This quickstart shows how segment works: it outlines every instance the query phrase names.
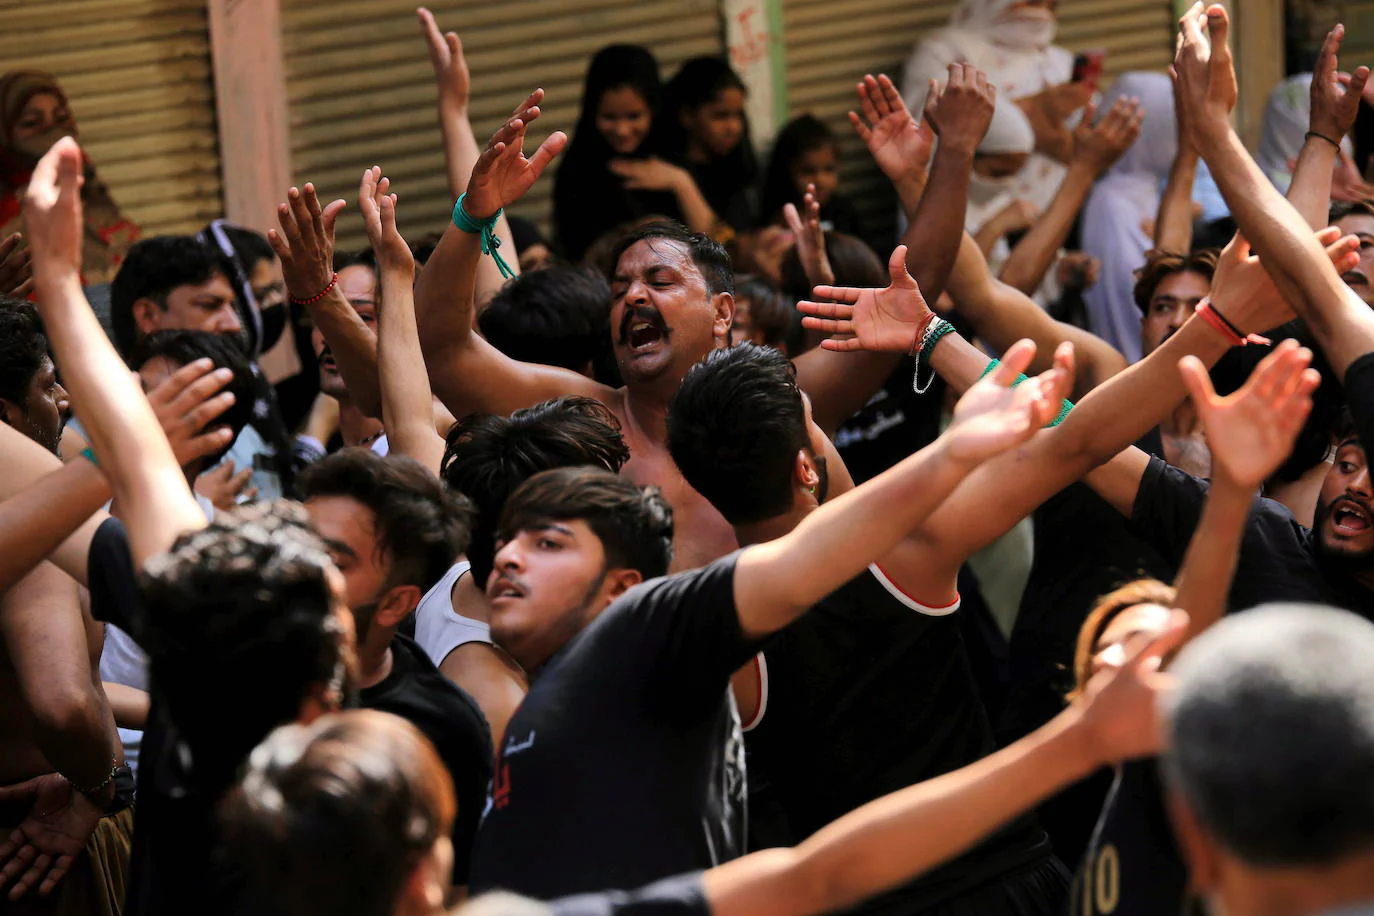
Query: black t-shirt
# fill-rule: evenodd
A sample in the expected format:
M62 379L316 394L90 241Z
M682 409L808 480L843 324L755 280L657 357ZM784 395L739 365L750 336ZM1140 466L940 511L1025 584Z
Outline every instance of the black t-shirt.
M703 568L642 584L612 604L547 662L508 725L497 765L491 802L477 837L470 882L475 891L503 889L541 899L609 888L632 888L691 870L709 868L742 852L744 773L739 720L728 690L730 676L758 650L742 634L732 591L736 552Z
M1374 594L1323 563L1313 532L1297 522L1290 511L1275 500L1256 498L1245 528L1237 569L1227 605L1231 611L1248 609L1267 602L1289 601L1322 603L1350 610L1374 619ZM1201 514L1210 485L1154 457L1145 472L1138 491L1131 520L1132 528L1174 565L1180 565Z
M458 807L452 835L455 856L453 876L455 885L466 885L473 842L485 803L492 772L493 752L489 727L482 712L470 696L443 676L415 642L399 634L392 641L392 670L382 682L360 691L360 706L390 713L411 722L433 744L453 780Z
M769 639L759 664L761 709L745 738L749 753L750 785L763 781L768 787L772 814L783 817L787 826L767 825L771 837L790 832L789 844L796 844L843 815L876 798L970 764L994 750L992 733L965 650L957 608L930 609L905 596L873 566L816 604L799 620ZM1049 856L1044 833L1024 818L950 863L854 911L869 914L922 912L1004 873ZM762 824L751 793L750 824Z
M154 682L147 725L143 736L137 780L137 800L127 896L123 912L129 916L190 913L229 914L236 911L243 882L243 874L222 859L215 808L219 794L200 785L190 774L189 757L166 714L166 708ZM88 553L88 577L92 615L99 620L116 625L140 641L145 631L146 616L124 527L118 519L109 519L96 530Z
M1374 441L1374 353L1368 353L1353 361L1347 371L1344 383L1347 401L1361 442L1369 452Z
M1076 876L1071 911L1074 916L1172 916L1189 911L1188 874L1175 841L1164 805L1155 760L1139 760L1126 762L1118 771L1083 863Z
M583 894L551 901L552 916L710 916L711 911L705 896L701 872L692 872L663 880L632 892L613 891Z
M833 438L834 444L856 484L860 484L880 474L935 440L939 435L946 385L937 377L924 395L913 392L914 360L905 357L868 403L839 426Z

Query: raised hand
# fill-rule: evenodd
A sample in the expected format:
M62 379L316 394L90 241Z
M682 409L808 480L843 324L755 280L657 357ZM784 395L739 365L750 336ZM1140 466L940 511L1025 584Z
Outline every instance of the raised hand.
M171 446L178 463L184 467L194 461L218 453L229 446L234 438L228 427L210 425L235 403L235 394L220 390L234 378L230 369L216 369L210 359L199 359L180 368L147 393L147 398Z
M795 238L798 255L808 282L813 286L832 286L835 281L833 270L829 261L820 220L820 206L815 197L815 186L808 183L803 201L806 212L804 219L795 205L790 202L784 205L783 212L785 222Z
M1089 104L1079 125L1074 132L1074 151L1071 163L1078 163L1091 170L1093 176L1102 176L1138 138L1146 112L1137 98L1119 98L1101 119L1093 124L1094 108Z
M1314 69L1310 93L1311 106L1309 126L1311 131L1338 144L1354 126L1363 91L1369 79L1370 71L1369 67L1361 66L1351 73L1340 72L1338 65L1338 55L1345 33L1344 25L1337 24L1325 38Z
M925 175L934 145L935 134L927 117L918 122L908 110L897 88L884 73L876 78L868 74L856 87L863 117L853 111L848 112L849 119L878 166L889 179L895 183L905 178ZM930 80L926 108L933 105L939 94L938 81Z
M916 282L905 268L907 246L898 246L889 260L890 285L883 290L825 286L815 286L813 295L833 302L800 301L797 306L804 316L803 327L823 331L832 335L821 342L822 348L834 351L912 352L918 335L934 317Z
M947 145L956 150L972 156L985 135L992 119L996 103L996 88L988 81L985 73L970 63L949 64L949 80L936 99L927 101L926 117L943 146Z
M1161 697L1171 686L1171 678L1160 670L1166 660L1183 642L1187 634L1189 619L1186 611L1174 610L1165 628L1117 671L1103 670L1090 681L1083 695L1075 704L1079 725L1090 746L1093 758L1106 764L1156 754L1164 747L1163 732L1158 715Z
M80 854L98 824L102 812L63 777L55 773L40 776L20 784L0 789L0 801L7 803L31 802L28 814L0 845L0 889L12 883L7 899L14 902L35 888L41 897L48 895L70 868L76 856Z
M530 188L553 159L567 145L567 136L561 131L554 132L539 147L531 157L525 157L523 144L528 126L541 114L537 104L543 99L543 89L535 89L515 111L510 119L496 131L476 163L469 182L464 206L468 215L477 220L487 220L499 210L519 200Z
M80 272L84 229L80 192L84 179L84 165L81 150L74 139L67 137L57 141L42 158L34 170L25 194L23 209L34 273L75 276Z
M382 175L381 167L375 166L363 172L359 190L359 205L362 212L370 245L382 270L401 271L413 276L416 268L412 251L397 229L396 220L397 195L390 192L390 180Z
M977 464L1020 444L1056 418L1073 381L1073 348L1071 343L1064 342L1055 353L1055 366L1038 376L1013 387L1019 375L1028 367L1036 352L1035 343L1024 338L1012 346L994 370L969 389L956 405L951 425L941 437L951 458L971 464Z
M1229 133L1229 116L1237 101L1238 91L1232 56L1228 43L1229 19L1224 8L1217 3L1205 8L1202 2L1196 2L1179 21L1181 32L1175 59L1170 71L1175 81L1175 97L1180 123L1185 129L1194 146L1201 151Z
M1214 307L1233 324L1247 332L1263 333L1293 319L1294 311L1278 289L1258 257L1251 255L1248 241L1238 233L1220 254L1212 283L1211 298ZM1357 267L1359 261L1358 238L1342 237L1338 227L1327 227L1317 232L1316 237L1327 249L1327 254L1338 274L1343 274Z
M1214 478L1223 476L1241 488L1254 491L1286 461L1312 407L1311 396L1321 382L1320 375L1309 367L1313 353L1292 340L1285 340L1257 366L1242 389L1226 397L1217 396L1205 367L1195 356L1184 357L1179 366L1203 425L1211 453Z
M28 249L20 244L24 238L17 232L0 242L0 294L24 299L31 292L33 287L30 254Z
M237 507L240 503L252 500L257 494L257 488L249 485L254 469L250 466L236 471L235 461L227 459L215 467L198 475L194 482L194 492L210 501L218 511L228 511Z
M441 33L434 16L428 8L420 7L416 11L426 42L438 92L440 106L459 116L465 116L468 110L471 83L469 70L464 54L461 40L456 32Z
M279 230L270 228L267 238L281 261L283 273L289 296L294 299L313 299L329 286L333 276L333 258L336 221L339 213L346 207L346 201L339 199L322 208L313 184L307 183L302 190L295 187L288 189L288 202L278 205Z

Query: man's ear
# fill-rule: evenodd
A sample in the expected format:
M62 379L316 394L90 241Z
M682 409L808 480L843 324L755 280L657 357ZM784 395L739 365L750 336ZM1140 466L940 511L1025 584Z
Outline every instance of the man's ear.
M608 589L607 595L612 601L621 596L630 589L644 581L643 575L637 570L625 568L617 568L608 570L603 588Z
M390 589L382 598L373 617L374 622L383 627L390 628L397 626L415 609L423 596L417 585L402 585Z
M813 457L807 449L800 449L794 459L793 477L796 482L804 488L813 489L819 484L820 476Z
M1186 801L1173 789L1165 789L1166 805L1180 851L1189 869L1191 890L1196 893L1204 894L1214 889L1218 883L1220 864L1216 844L1202 827Z
M131 311L135 326L140 336L145 336L161 328L161 314L167 310L149 297L141 297L132 304Z
M23 411L21 407L8 399L0 398L0 421L9 426L17 429L23 420Z
M735 303L734 296L726 291L714 295L711 300L715 313L713 325L713 336L728 343L735 313Z

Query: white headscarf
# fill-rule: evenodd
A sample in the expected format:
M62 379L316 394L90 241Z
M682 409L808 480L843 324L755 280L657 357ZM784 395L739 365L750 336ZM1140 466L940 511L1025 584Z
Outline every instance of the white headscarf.
M1146 113L1139 138L1095 186L1085 206L1082 223L1082 250L1101 261L1098 282L1084 294L1091 329L1134 362L1141 357L1141 314L1133 298L1135 273L1145 262L1145 253L1153 247L1153 239L1146 235L1141 223L1156 219L1161 193L1177 151L1177 140L1172 87L1169 77L1158 73L1132 72L1123 74L1105 94L1099 110L1106 112L1119 97L1139 97Z
M1049 87L1070 81L1074 56L1064 49L1053 45L1054 19L1035 9L1010 10L1016 0L962 0L952 15L948 26L934 31L919 42L904 67L903 94L909 107L917 111L924 104L927 82L933 78L945 83L950 62L969 61L984 71L998 91L998 99L1009 101L1036 94ZM1042 209L1051 201L1064 175L1063 165L1036 153L1012 182L979 187L985 181L975 174L970 197L983 203L970 207L965 226L975 230L996 211L989 202L1007 191L1006 201L1023 197Z

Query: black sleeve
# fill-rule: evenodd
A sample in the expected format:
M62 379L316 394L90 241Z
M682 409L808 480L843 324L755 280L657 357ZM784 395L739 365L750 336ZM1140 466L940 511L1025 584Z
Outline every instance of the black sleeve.
M458 809L451 836L455 852L453 878L455 886L467 885L475 837L485 808L493 771L494 752L486 719L470 699L458 712L464 722L463 727L448 729L450 739L442 750L442 756L453 780Z
M758 645L744 639L734 598L734 575L738 550L702 568L656 580L626 595L616 609L629 650L640 661L650 683L669 700L690 704L717 702L731 674L756 654Z
M1348 404L1361 442L1367 452L1374 447L1374 353L1367 353L1353 361L1347 371L1344 384Z
M1176 566L1181 563L1200 518L1209 488L1208 483L1171 466L1161 459L1153 456L1141 480L1130 520L1132 530L1168 562Z
M701 872L693 872L661 880L633 892L606 892L576 895L551 901L551 916L710 916L711 911L707 901Z
M88 580L92 616L99 621L113 624L130 634L141 646L145 618L142 599L138 589L136 572L124 524L116 518L109 518L98 527L92 539L88 554Z

